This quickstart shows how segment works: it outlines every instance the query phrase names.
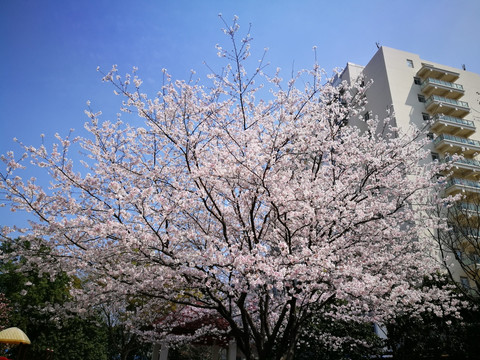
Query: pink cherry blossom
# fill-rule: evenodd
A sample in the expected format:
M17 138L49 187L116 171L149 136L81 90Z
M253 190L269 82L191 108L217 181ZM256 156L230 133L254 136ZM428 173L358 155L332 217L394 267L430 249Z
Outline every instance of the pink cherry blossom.
M368 119L365 132L347 124L349 119L362 114L364 87L332 86L316 65L312 71L304 71L286 84L277 74L270 78L264 74L262 62L249 77L241 59L248 57L248 39L229 52L217 45L218 52L234 62L221 74L211 76L213 83L203 87L195 82L173 81L165 70L165 83L154 99L141 93L141 80L134 74L132 92L129 86L131 76L119 77L116 65L103 78L125 97L123 110L139 117L129 121L100 121L101 113L87 112L89 137L71 139L59 137L52 149L24 146L25 153L19 161L12 152L4 156L0 187L11 209L31 212L37 219L19 233L7 228L2 230L3 241L11 241L13 252L1 257L22 255L49 277L64 271L78 282L71 290L73 299L67 310L82 310L103 306L126 309L136 305L126 318L130 325L151 340L184 341L188 337L209 335L234 337L247 359L267 357L275 348L279 358L292 356L300 331L313 310L323 309L334 319L383 322L407 307L416 311L440 311L435 304L449 295L442 289L422 289L415 285L438 269L430 255L431 245L424 224L442 221L426 217L429 210L439 202L436 176L445 164L425 164L425 135L414 127L405 133L394 127L392 119ZM15 174L23 167L37 167L38 174L48 175L52 184L47 188ZM183 334L174 331L183 322L202 324L195 333ZM78 145L85 156L82 163L72 161L67 153ZM239 25L235 22L224 30L233 40ZM212 326L206 319L219 319L222 326Z

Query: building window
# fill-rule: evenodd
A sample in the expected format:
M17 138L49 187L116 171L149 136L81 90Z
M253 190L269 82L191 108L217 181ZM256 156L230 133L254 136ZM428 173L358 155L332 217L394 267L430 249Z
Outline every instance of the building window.
M435 161L439 161L440 158L438 153L433 153L432 151L431 156L432 160Z
M466 289L469 289L470 287L469 281L467 277L460 277L460 281L462 286Z
M365 121L370 119L370 114L371 113L367 112L363 115L363 117Z
M462 261L463 259L463 254L461 250L455 250L455 254L458 261ZM448 226L452 226L451 224L447 224Z
M424 121L428 121L431 120L430 114L426 113L422 113L422 116Z
M414 65L412 60L408 59L406 59L407 66L411 68L414 68Z
M418 77L414 77L414 84L419 85L421 85L421 79Z
M420 95L419 93L418 97L418 101L424 103L426 102L425 96L424 95Z

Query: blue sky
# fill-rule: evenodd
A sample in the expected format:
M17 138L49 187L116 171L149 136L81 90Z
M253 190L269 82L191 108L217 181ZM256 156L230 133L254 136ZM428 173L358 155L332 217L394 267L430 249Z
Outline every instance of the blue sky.
M456 67L466 64L468 70L480 73L480 1L476 0L362 0L327 1L301 0L202 0L0 0L0 136L0 153L17 149L11 138L16 137L26 144L40 145L40 134L45 134L48 143L56 132L65 136L72 127L80 134L86 119L84 112L86 101L91 100L94 109L103 111L105 119L112 119L118 111L118 101L110 85L101 83L97 65L106 70L117 63L121 73L129 71L132 66L139 66L139 74L145 81L148 90L159 88L162 68L167 68L174 78L186 79L194 68L200 78L206 74L205 61L218 69L215 44L227 44L227 40L220 30L223 25L217 16L220 12L228 22L237 14L242 29L247 29L251 22L254 54L260 54L268 46L267 61L271 63L271 71L280 66L284 77L288 77L291 71L311 66L313 62L312 46L317 46L318 63L329 72L336 67L344 67L347 61L365 65L376 51L375 43L419 54L421 58ZM0 224L12 225L15 220L0 208Z

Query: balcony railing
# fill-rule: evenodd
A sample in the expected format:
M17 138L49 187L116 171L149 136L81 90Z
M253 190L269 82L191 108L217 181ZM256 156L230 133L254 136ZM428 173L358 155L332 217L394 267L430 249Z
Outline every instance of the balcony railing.
M445 158L440 161L445 162L452 162L452 167L449 171L453 171L453 176L462 178L467 179L471 179L476 180L478 175L480 172L480 161L475 160L466 158L461 158L454 161L452 159L450 156L446 156Z
M437 79L432 78L428 78L422 83L421 87L422 89L431 84L435 85L439 85L457 90L463 91L464 90L462 85Z
M476 129L475 123L472 121L459 118L451 116L440 114L435 114L431 119L432 124L431 126L431 130L437 133L442 132L446 132L452 135L458 135L462 136L467 137L475 133Z
M454 225L449 228L451 232L463 237L480 237L480 232L477 228L473 227L456 225Z
M465 158L461 158L454 161L452 162L454 163L467 165L472 167L476 167L480 168L480 161L472 159ZM451 156L447 156L441 161L445 162L449 162L453 160L452 159Z
M428 110L433 112L441 109L437 112L453 116L458 116L462 117L466 115L470 112L469 104L466 102L448 98L441 96L436 95L432 95L426 100L425 105Z
M443 142L451 146L456 146L462 148L463 153L469 153L468 149L469 149L475 152L478 151L480 152L480 141L470 139L451 135L447 134L441 134L434 139L433 143L436 148Z
M439 114L438 114L432 117L433 122L434 121L443 121L464 126L469 126L475 128L475 124L473 121L459 118L451 116Z
M480 266L480 256L476 254L471 254L461 253L460 256L460 260L463 265L465 265L470 266L468 265Z
M440 102L458 107L470 108L469 107L468 102L461 101L447 98L441 96L433 95L426 100L426 105L427 107L429 103L434 102Z
M424 80L421 86L422 92L427 96L435 95L440 96L444 96L448 98L457 100L464 95L464 90L462 85L442 80L432 78L428 78Z
M475 140L446 134L441 134L434 140L434 144L435 143L442 140L448 140L456 142L467 145L471 145L473 146L480 147L480 141Z
M460 211L474 212L475 213L480 214L480 203L479 205L473 204L475 203L459 202L457 206Z
M451 178L446 182L445 189L446 190L448 194L449 193L461 191L467 191L476 192L476 193L480 192L480 183L476 181L469 180L460 178Z
M471 221L480 221L480 203L478 201L472 202L474 203L460 201L456 203L453 207L449 208L448 212L451 217L452 215L455 219L459 219L463 217L479 218Z

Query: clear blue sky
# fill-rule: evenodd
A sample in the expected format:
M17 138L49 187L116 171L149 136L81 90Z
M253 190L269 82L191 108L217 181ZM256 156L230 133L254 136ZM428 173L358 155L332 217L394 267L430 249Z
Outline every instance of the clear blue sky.
M121 73L129 71L132 66L138 66L148 89L158 88L161 78L160 70L166 67L175 78L188 78L191 69L197 69L199 77L206 73L203 61L216 65L215 43L227 43L220 29L223 25L217 16L219 12L229 21L236 14L243 29L252 24L253 48L261 51L265 46L270 49L267 56L272 68L281 67L286 78L292 71L311 66L313 62L312 47L316 44L319 64L328 71L345 65L347 61L365 65L376 51L375 43L416 53L424 59L458 67L465 63L468 70L480 73L480 0L347 0L341 1L305 0L85 0L0 0L0 154L16 147L11 138L16 137L28 144L38 145L43 132L48 142L56 132L65 135L72 127L80 132L86 119L83 111L87 100L91 100L94 109L103 111L105 119L112 119L118 110L111 86L101 83L97 65L106 70L117 63ZM14 222L5 211L0 209L0 225Z

